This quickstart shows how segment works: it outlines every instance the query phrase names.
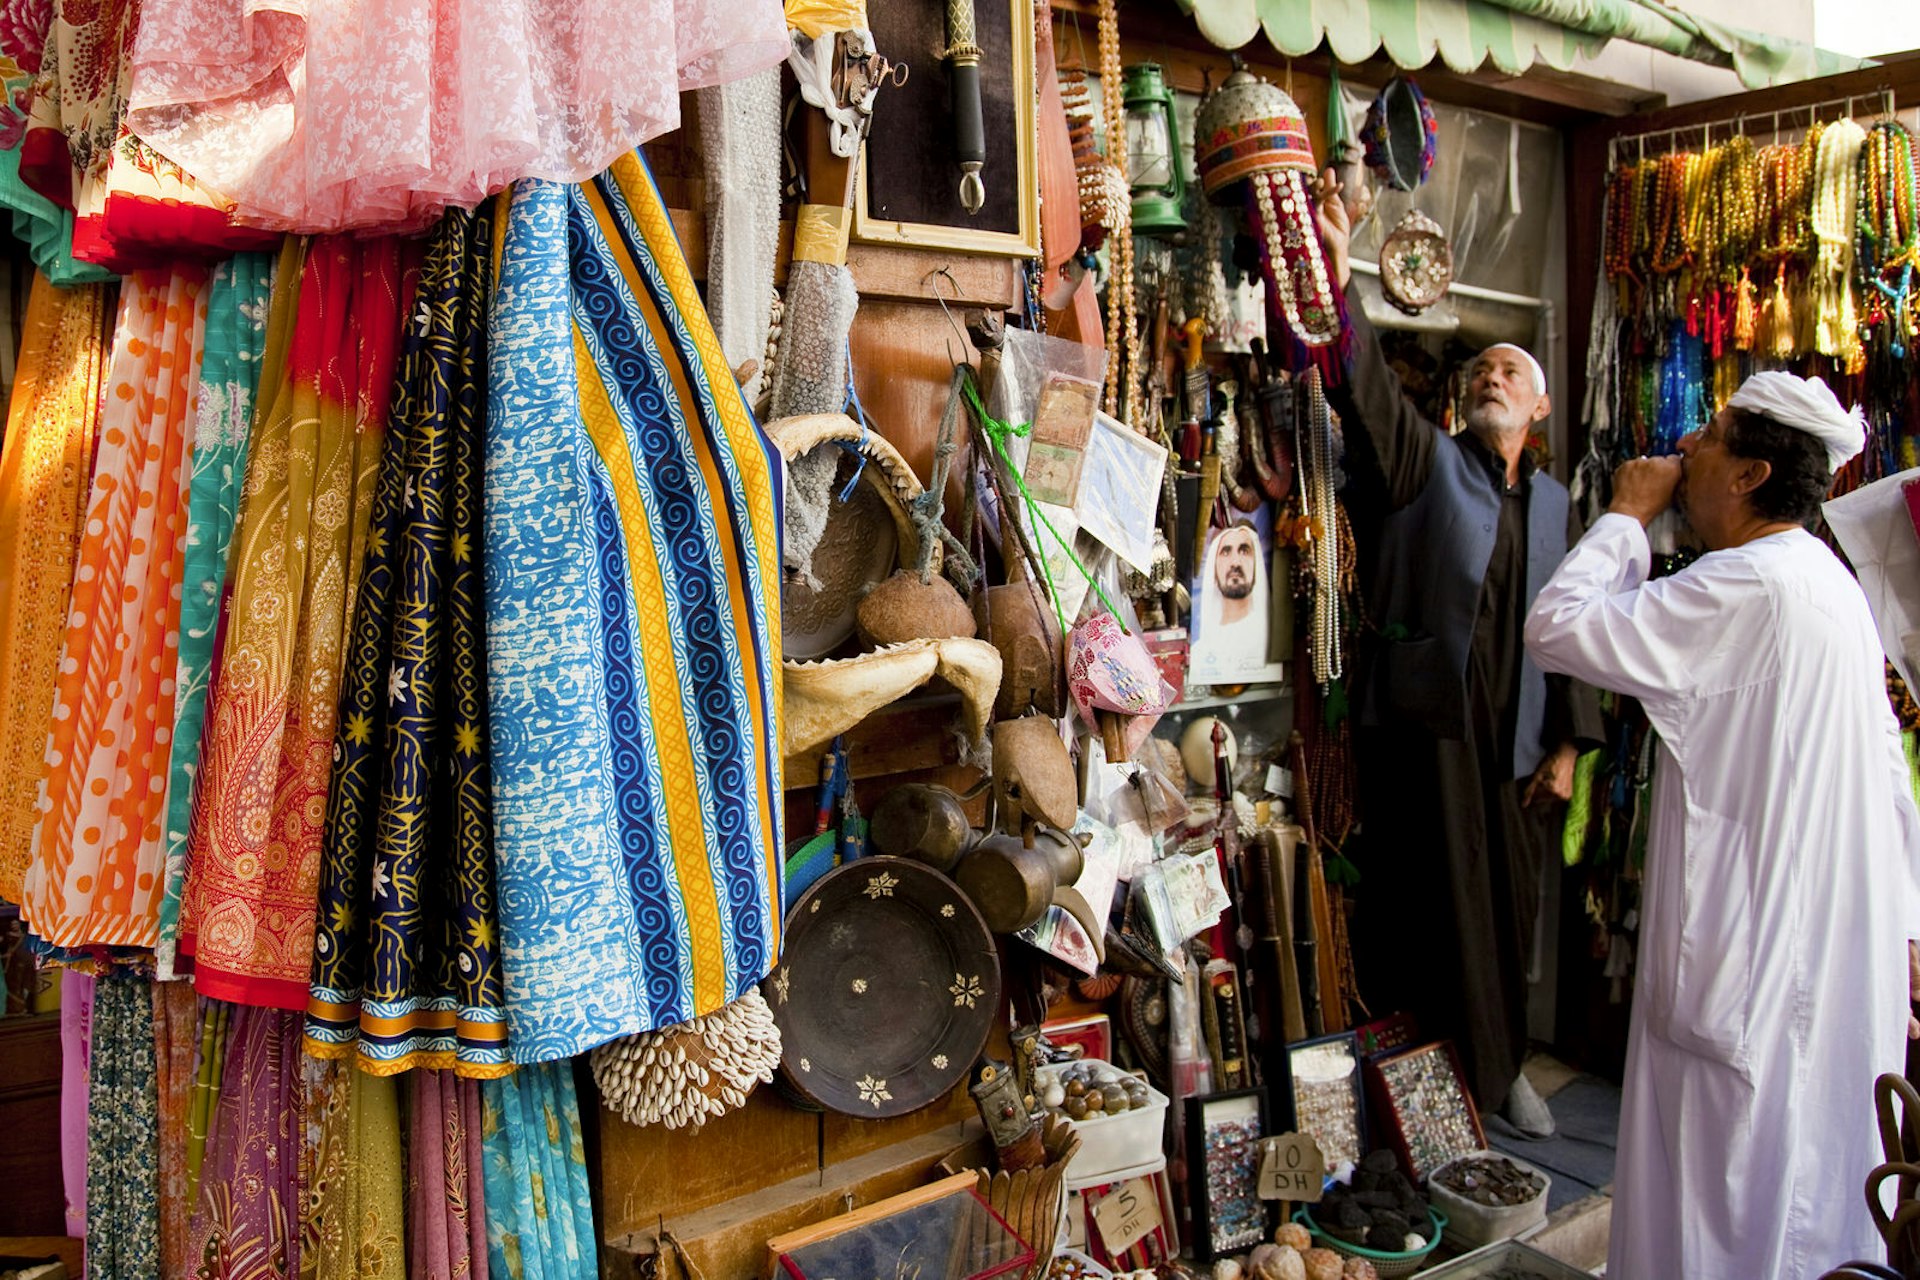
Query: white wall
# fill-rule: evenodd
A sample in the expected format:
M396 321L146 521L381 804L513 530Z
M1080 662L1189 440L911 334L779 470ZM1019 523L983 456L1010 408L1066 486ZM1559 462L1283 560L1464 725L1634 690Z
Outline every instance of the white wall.
M1920 46L1920 0L1681 0L1680 6L1690 14L1864 58ZM1597 57L1576 62L1575 72L1664 95L1670 105L1739 93L1744 87L1732 70L1697 63L1616 39Z
M1920 3L1904 0L1814 0L1814 43L1820 47L1860 57L1873 57L1899 51L1920 50Z

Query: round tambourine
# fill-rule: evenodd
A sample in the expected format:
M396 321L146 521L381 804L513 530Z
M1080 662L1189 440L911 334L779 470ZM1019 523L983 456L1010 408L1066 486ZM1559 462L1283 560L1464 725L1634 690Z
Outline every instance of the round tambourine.
M1380 277L1384 296L1396 308L1410 315L1418 314L1442 300L1452 282L1453 266L1450 245L1441 228L1433 219L1415 209L1405 215L1383 243L1379 259Z

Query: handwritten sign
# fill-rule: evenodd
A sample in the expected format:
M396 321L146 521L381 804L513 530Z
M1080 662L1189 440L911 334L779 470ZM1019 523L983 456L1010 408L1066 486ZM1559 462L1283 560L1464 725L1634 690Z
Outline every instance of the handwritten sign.
M1310 1138L1296 1132L1263 1140L1256 1194L1262 1199L1314 1203L1321 1199L1325 1175L1324 1157L1317 1144Z
M1093 1216L1107 1252L1116 1257L1146 1237L1163 1224L1161 1208L1151 1180L1147 1178L1134 1178L1120 1184L1093 1206Z

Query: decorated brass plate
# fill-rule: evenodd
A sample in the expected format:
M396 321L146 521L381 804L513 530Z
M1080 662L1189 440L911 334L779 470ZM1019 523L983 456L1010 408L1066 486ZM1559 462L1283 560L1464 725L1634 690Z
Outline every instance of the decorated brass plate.
M1417 314L1440 301L1452 283L1453 267L1450 246L1439 225L1421 211L1413 210L1404 217L1384 242L1379 259L1380 275L1384 295L1391 304L1409 314Z
M894 857L867 857L845 864L826 875L798 900L787 918L782 961L761 987L782 1035L783 1083L799 1096L828 1109L866 1118L899 1116L935 1102L965 1080L1000 1012L1001 983L997 949L983 919L952 881L919 862Z

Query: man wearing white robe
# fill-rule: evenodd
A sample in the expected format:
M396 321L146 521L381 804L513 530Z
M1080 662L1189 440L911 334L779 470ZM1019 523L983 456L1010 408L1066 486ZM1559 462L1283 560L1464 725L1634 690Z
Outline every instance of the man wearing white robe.
M1861 588L1833 553L1806 530L1836 468L1861 449L1862 427L1818 380L1764 373L1748 381L1706 428L1681 440L1679 457L1628 462L1617 473L1613 505L1567 556L1528 613L1524 642L1540 667L1639 698L1659 738L1614 1194L1608 1280L1801 1280L1846 1260L1885 1257L1861 1190L1880 1157L1871 1091L1878 1074L1903 1069L1911 940L1920 930L1920 819L1884 682L1881 646ZM1676 498L1707 553L1679 574L1652 581L1646 525Z

